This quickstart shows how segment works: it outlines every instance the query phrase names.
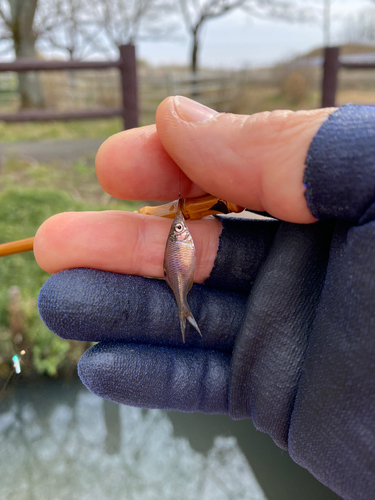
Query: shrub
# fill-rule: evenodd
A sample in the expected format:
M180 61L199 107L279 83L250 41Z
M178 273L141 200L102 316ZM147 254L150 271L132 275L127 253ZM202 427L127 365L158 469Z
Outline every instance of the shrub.
M302 74L302 73L296 70L286 77L282 84L281 89L282 93L290 103L297 104L301 102L307 98L309 91L309 85L307 80Z

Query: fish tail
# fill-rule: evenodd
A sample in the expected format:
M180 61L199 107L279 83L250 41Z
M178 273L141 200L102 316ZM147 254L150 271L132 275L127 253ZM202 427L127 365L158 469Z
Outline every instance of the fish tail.
M185 337L186 321L186 317L184 316L180 318L180 323L181 331L182 335L183 343L185 343Z
M195 319L189 307L190 306L186 306L181 309L180 314L180 323L183 342L185 342L185 338L186 320L196 329L198 333L202 336L201 332Z

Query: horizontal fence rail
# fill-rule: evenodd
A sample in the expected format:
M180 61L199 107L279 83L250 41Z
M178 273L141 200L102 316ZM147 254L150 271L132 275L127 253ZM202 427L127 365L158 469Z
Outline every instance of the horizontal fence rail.
M82 119L93 119L117 117L123 117L124 113L123 108L106 108L102 109L73 111L55 111L32 109L16 113L0 113L0 121L9 122L23 122L46 121L64 121ZM133 127L125 127L125 119L124 122L124 128L135 128Z
M323 76L322 87L322 107L335 107L336 103L336 96L338 80L338 72L340 68L343 68L352 70L375 69L375 62L358 62L340 61L340 47L326 47L324 51Z
M43 61L31 59L20 59L13 62L0 63L0 72L15 72L19 73L28 71L103 70L113 68L117 68L120 74L121 82L122 107L116 108L106 108L90 110L88 109L83 109L76 111L60 111L36 109L25 110L14 113L0 113L0 121L11 122L15 122L65 120L88 119L105 118L118 116L123 118L124 125L124 129L130 129L138 126L138 106L137 83L135 48L132 44L119 46L120 58L116 61Z
M114 67L120 68L123 62L119 60L115 61L81 61L77 60L69 61L46 61L30 59L18 59L17 61L11 62L0 63L0 72L11 71L17 72L36 71L47 71L56 70L54 71L69 70L106 69Z

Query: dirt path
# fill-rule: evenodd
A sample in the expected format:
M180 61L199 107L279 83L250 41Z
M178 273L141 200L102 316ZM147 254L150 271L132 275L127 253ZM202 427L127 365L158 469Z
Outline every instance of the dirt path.
M15 157L33 159L41 163L46 163L56 161L62 164L73 162L84 156L92 158L94 160L97 150L105 139L87 139L83 140L70 140L48 141L24 142L17 142L0 144L0 166L9 157ZM253 218L263 218L262 216L249 212L242 212L239 214L229 214L228 217Z
M17 142L0 144L0 161L3 162L8 158L13 156L23 158L32 158L41 163L54 161L65 162L70 162L75 161L81 157L88 155L94 157L99 147L105 139L86 139L82 140L69 140L47 141L25 142Z

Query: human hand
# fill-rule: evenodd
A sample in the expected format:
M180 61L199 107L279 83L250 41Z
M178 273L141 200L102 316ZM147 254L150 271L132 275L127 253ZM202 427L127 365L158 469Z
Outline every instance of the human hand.
M119 212L88 214L61 214L48 220L37 232L34 249L39 264L50 273L72 268L52 277L43 288L39 300L40 312L48 327L65 338L102 341L84 354L78 368L83 382L96 394L125 404L190 411L227 412L234 418L252 417L257 427L269 433L280 446L288 448L294 460L312 470L327 485L333 473L325 448L336 447L342 428L337 418L371 397L370 380L362 376L360 392L357 386L348 395L343 388L358 378L358 369L370 374L370 360L374 347L362 337L371 322L371 292L365 277L373 276L372 259L366 258L373 236L368 226L356 226L372 199L371 168L363 183L347 177L347 155L339 156L346 145L344 134L337 134L337 123L318 137L307 174L309 203L314 215L308 210L303 185L305 159L313 137L332 110L293 113L281 112L248 116L214 115L202 122L205 111L194 109L201 122L189 121L181 99L179 113L173 98L161 104L154 126L124 132L110 138L99 150L97 161L98 178L105 190L116 197L139 199L175 199L182 169L182 198L210 193L256 211L266 211L282 221L233 222L208 219L189 224L197 249L196 283L187 298L204 338L188 329L186 345L182 345L174 296L164 282L106 272L161 278L164 249L170 224L168 220ZM356 154L364 171L363 151L350 145L356 174ZM363 461L351 465L348 481L363 469ZM323 170L320 154L333 165ZM316 218L340 221L311 224ZM330 130L336 133L333 150ZM349 442L354 436L346 429ZM346 246L350 229L351 245ZM334 394L325 388L338 388ZM369 158L374 153L366 146ZM360 250L362 261L355 260Z
M260 211L266 210L277 217L298 222L311 222L315 220L307 209L302 180L305 156L313 135L329 114L328 110L298 113L286 112L266 113L252 117L217 114L184 98L171 98L162 103L157 113L157 125L117 134L104 143L97 156L97 169L99 181L105 190L115 197L141 199L170 199L176 196L181 184L182 197L199 196L208 192ZM39 230L34 243L36 259L45 270L54 273L63 269L90 268L139 276L163 277L163 257L170 220L111 211L96 213L66 213L50 218ZM206 282L206 288L200 289L200 295L204 294L200 316L205 331L202 343L193 332L188 332L189 342L186 347L193 345L206 349L217 349L211 356L231 352L243 319L247 294L279 226L279 222L220 222L218 218L189 223L197 250L196 283ZM176 333L174 324L178 325L176 310L171 294L164 284L141 280L135 280L143 292L132 296L130 313L137 316L123 325L124 333L116 334L106 324L108 315L114 308L122 312L129 298L122 296L120 304L114 306L114 292L106 303L107 311L99 310L86 302L89 317L84 322L90 334L78 333L75 325L71 324L63 332L47 321L52 330L62 336L97 341L117 341L180 346L181 338ZM201 406L189 406L182 401L165 403L169 408L211 411L227 411L228 396L225 389L220 400L201 401ZM150 309L149 302L153 302L152 286L159 297L162 289L164 297L162 308L140 322L140 311ZM198 124L183 120L177 113L176 102L189 108L180 110L182 118L188 113L198 113ZM223 223L226 229L221 238L220 260L224 261L212 273ZM104 333L93 333L93 326L104 323ZM158 401L138 401L134 403L158 407ZM227 384L229 359L227 355L223 383ZM193 304L198 292L196 288L188 297ZM120 284L118 289L133 290L133 286ZM48 285L63 280L59 273ZM52 321L59 321L59 315L52 311ZM217 287L224 290L209 299ZM215 115L205 123L206 113ZM233 273L232 267L242 269L241 273ZM59 298L58 302L64 309L67 305ZM86 284L86 289L93 289L93 284ZM75 296L75 300L82 304L82 298ZM228 316L228 303L233 306ZM149 357L156 357L148 348ZM198 380L197 391L203 381ZM191 363L192 371L199 372ZM84 280L81 270L79 281ZM167 315L169 324L163 323ZM129 323L134 326L130 334ZM61 285L63 291L69 285Z

